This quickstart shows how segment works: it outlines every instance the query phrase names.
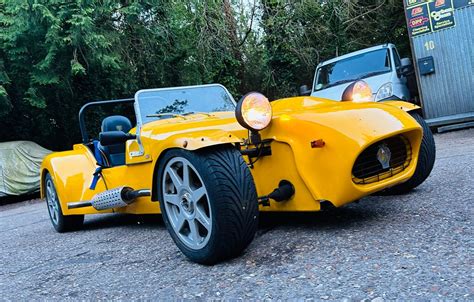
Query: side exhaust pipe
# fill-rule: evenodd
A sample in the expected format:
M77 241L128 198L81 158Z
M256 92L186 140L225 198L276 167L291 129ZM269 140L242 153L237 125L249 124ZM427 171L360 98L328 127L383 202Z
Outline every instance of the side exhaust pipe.
M94 196L91 201L76 202L68 203L68 209L80 208L85 207L91 206L98 210L104 210L114 208L124 207L134 202L138 197L147 196L151 196L151 191L146 189L134 190L129 187L120 187L102 192Z

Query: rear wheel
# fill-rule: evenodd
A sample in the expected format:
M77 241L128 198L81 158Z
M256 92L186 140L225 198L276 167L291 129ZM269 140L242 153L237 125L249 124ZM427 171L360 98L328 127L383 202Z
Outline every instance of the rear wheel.
M238 256L252 241L257 230L258 218L258 204L256 191L252 176L239 151L232 148L218 147L201 151L193 152L177 149L167 152L160 163L158 176L160 206L165 224L171 236L178 247L190 260L203 264L213 264L217 262Z
M423 183L430 174L433 168L435 160L436 154L435 142L431 131L429 127L423 118L419 114L411 113L412 117L422 126L423 130L423 135L418 158L417 166L414 175L407 181L401 184L395 186L384 191L384 193L391 194L403 194L408 192Z
M84 219L84 215L71 215L67 216L63 215L61 207L55 186L52 177L48 172L45 177L45 191L46 201L51 222L53 226L57 232L63 232L75 230L80 228L83 224Z

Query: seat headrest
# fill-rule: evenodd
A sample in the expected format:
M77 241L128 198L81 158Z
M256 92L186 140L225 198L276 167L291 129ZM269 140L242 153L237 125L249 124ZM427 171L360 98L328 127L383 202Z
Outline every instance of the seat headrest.
M115 116L110 116L105 118L102 122L101 130L102 132L113 131L122 131L126 133L127 133L131 130L132 126L132 125L129 119L123 116L117 115L113 115Z

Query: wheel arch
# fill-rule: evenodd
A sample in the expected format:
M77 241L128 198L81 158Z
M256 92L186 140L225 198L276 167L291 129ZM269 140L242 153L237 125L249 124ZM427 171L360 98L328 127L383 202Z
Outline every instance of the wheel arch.
M45 199L46 192L45 191L45 179L47 174L51 174L49 170L46 168L42 168L40 174L40 197L41 199Z
M54 161L55 156L49 156L44 159L44 160L41 166L40 175L40 196L42 199L46 198L45 184L46 176L47 174L51 175L51 177L57 190L61 191L57 193L62 195L62 188L63 187L58 186L57 180L60 175L58 175L59 171L61 170Z
M50 154L44 158L40 168L40 198L45 199L46 197L45 186L46 174L50 174L53 180L53 182L56 178L55 171L56 171L54 163L54 159L55 159L57 153L53 153L51 154Z
M181 146L175 146L164 149L160 154L154 164L152 178L151 201L155 202L159 201L158 198L158 192L157 188L158 182L158 176L159 178L158 171L160 166L167 152L178 149L186 150L192 152L202 152L202 151L214 148L220 148L224 147L235 148L237 147L231 142L222 142L224 143L206 145L199 148L190 150Z

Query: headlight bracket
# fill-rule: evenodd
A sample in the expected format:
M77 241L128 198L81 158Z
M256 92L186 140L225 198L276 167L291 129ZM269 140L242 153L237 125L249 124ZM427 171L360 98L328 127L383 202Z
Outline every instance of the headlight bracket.
M249 140L245 140L241 147L240 151L243 156L248 156L249 160L248 166L253 169L255 163L263 156L272 156L271 142L274 140L270 139L266 139L264 140L260 140L257 144Z

